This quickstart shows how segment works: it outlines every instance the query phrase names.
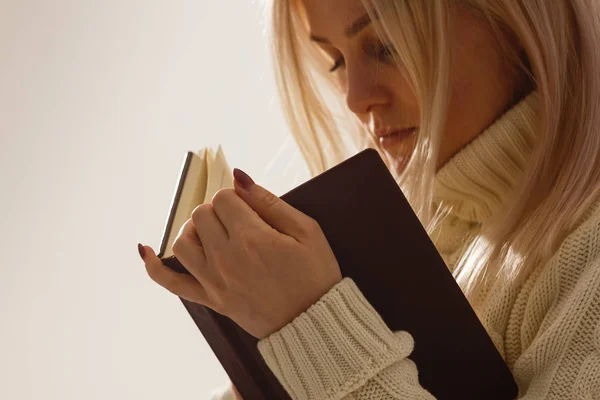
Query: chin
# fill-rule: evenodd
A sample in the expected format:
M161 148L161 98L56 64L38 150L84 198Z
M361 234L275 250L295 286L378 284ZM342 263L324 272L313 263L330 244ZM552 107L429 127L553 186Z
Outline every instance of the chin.
M396 153L393 155L386 153L386 154L390 168L389 169L394 172L398 175L401 175L405 170L411 158L411 153L406 153L402 154Z

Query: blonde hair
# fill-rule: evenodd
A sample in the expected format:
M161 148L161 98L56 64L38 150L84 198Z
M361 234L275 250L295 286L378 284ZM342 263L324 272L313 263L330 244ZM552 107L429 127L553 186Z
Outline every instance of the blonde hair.
M455 276L469 299L475 299L487 283L497 279L506 284L526 277L538 263L551 256L568 233L574 229L600 191L600 3L596 0L454 0L438 1L416 0L362 0L378 34L395 48L399 63L418 100L421 113L417 144L408 164L401 174L396 174L395 161L388 157L341 101L334 79L320 71L327 71L327 61L310 41L299 0L272 0L271 11L272 40L277 82L284 111L292 133L314 176L366 147L378 150L422 223L430 234L449 209L434 209L432 195L439 141L444 125L449 94L449 62L452 50L449 42L453 5L463 5L487 20L505 49L506 55L521 74L525 74L539 94L537 113L537 139L524 175L501 214L486 223L476 237L471 240L456 267Z

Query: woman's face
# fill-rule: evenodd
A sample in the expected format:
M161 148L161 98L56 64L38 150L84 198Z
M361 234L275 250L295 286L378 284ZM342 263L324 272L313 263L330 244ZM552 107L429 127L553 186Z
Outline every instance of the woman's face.
M420 112L414 93L398 68L393 63L384 43L377 36L360 0L302 0L307 15L311 40L332 58L332 73L336 74L345 95L348 108L362 121L381 144L384 151L397 159L407 161L416 143L415 128L418 128ZM451 42L455 54L450 70L451 93L446 126L442 139L436 170L446 163L454 154L472 140L510 107L517 87L517 80L510 71L495 35L487 24L465 10L457 10ZM404 132L383 139L379 136L403 130Z

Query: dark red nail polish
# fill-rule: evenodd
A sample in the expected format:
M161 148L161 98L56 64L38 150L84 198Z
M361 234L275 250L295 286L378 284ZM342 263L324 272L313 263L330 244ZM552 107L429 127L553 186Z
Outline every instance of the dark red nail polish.
M254 183L254 182L251 177L241 170L236 168L234 168L233 173L234 177L240 184L245 190L249 190Z
M145 257L145 249L142 244L138 243L138 250L141 258L145 261L144 259Z

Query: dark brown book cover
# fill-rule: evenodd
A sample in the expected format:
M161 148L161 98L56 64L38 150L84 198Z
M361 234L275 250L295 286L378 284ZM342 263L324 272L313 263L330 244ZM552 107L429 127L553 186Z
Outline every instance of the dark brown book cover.
M320 225L337 259L344 277L351 277L392 331L406 330L415 338L415 348L410 357L417 365L420 383L438 399L472 399L507 400L517 398L517 388L512 375L418 219L378 153L373 149L366 149L281 196L283 200L316 220ZM201 305L181 300L244 400L290 399L288 395L265 363L257 348L257 339L247 333L228 318ZM175 257L163 258L165 265L179 272L187 272Z

